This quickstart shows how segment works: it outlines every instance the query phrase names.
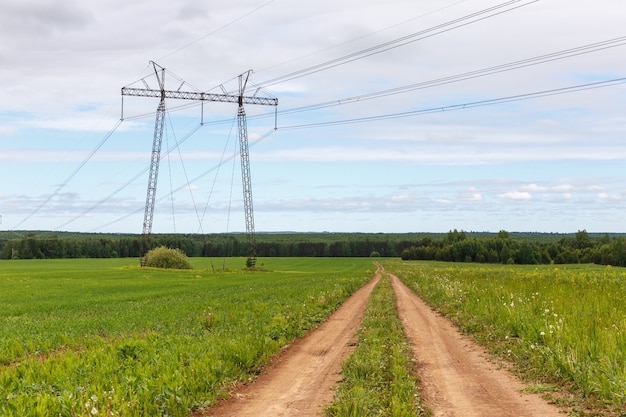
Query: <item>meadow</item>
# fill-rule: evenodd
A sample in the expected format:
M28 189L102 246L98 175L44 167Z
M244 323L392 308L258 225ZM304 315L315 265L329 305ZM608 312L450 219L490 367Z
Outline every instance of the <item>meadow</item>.
M398 276L415 292L432 306L450 318L464 332L513 365L514 371L531 383L529 390L542 393L553 400L575 408L571 415L626 415L626 269L588 265L565 265L519 266L439 263L435 262L404 262L395 260L382 262L387 271Z
M0 416L188 416L190 411L211 405L232 388L233 384L253 378L264 364L285 345L322 321L354 291L374 275L371 259L268 258L257 261L261 271L242 271L243 259L192 258L194 269L190 271L140 269L135 259L16 260L0 262Z

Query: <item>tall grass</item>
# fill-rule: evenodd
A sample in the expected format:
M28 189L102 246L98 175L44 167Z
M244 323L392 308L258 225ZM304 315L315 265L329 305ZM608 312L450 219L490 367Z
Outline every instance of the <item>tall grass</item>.
M417 293L488 347L517 364L517 370L526 378L546 383L572 387L591 408L606 408L626 413L626 269L594 266L498 266L387 262L384 267L396 274Z
M358 343L355 351L343 366L343 379L337 390L334 403L325 411L328 417L358 417L377 416L404 417L428 415L422 406L417 395L417 379L412 373L412 351L408 343L395 308L395 300L389 279L386 275L380 280L369 301L363 322L358 334Z
M195 271L171 271L137 268L134 260L108 260L6 261L0 263L0 416L188 416L191 410L208 406L226 393L234 382L253 378L264 363L284 345L325 319L344 299L372 276L370 260L310 260L258 260L265 266L265 272L247 272L237 269L217 269L211 266L217 263L222 267L224 260L193 259ZM236 265L240 269L244 263L238 258Z

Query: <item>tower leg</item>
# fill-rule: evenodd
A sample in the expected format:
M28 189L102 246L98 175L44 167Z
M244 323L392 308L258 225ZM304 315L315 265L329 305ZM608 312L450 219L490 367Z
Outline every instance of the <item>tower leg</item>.
M161 150L165 115L165 100L162 98L157 109L154 133L150 168L145 208L141 243L140 264L143 268L146 264L146 255L149 250L155 203L157 183Z
M240 103L238 111L238 121L241 163L244 205L246 229L248 252L248 256L246 265L249 269L255 267L257 254L256 251L256 245L254 219L252 194L248 139L247 130L247 124L245 111L242 103Z

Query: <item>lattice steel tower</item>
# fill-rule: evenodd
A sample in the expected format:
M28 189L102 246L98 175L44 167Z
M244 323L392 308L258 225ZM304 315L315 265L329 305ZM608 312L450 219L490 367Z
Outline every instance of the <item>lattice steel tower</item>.
M159 89L150 89L144 80L145 88L122 87L121 92L122 96L133 96L161 98L157 108L147 192L144 216L140 261L141 267L145 266L146 254L149 249L153 219L162 140L165 116L165 98L204 101L238 103L237 117L238 121L238 132L240 149L245 219L248 250L247 267L254 267L256 263L256 245L251 180L246 114L243 104L252 104L278 106L278 99L244 95L251 70L239 76L239 90L237 95L229 94L217 94L196 92L165 90L165 69L151 61L159 84Z

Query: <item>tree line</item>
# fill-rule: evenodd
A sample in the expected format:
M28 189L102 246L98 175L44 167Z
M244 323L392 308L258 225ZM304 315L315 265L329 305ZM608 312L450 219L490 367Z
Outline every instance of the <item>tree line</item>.
M513 264L563 264L592 263L602 265L626 266L626 239L622 236L612 237L607 234L598 237L592 238L586 230L579 231L572 237L562 237L557 240L540 242L529 240L512 239L510 232L501 231L493 237L487 238L480 238L472 237L462 231L452 230L441 240L434 240L430 238L422 238L418 244L405 249L401 253L401 258L405 260L434 260L454 262L496 263Z
M367 257L371 256L398 257L402 250L418 243L417 240L399 241L397 237L391 239L385 235L376 235L375 239L368 235L346 234L344 239L337 239L337 235L311 234L268 234L257 236L257 256L262 257ZM1 259L43 259L66 258L114 258L139 257L141 248L141 235L100 236L73 234L68 236L53 234L38 234L31 232L19 237L0 241ZM190 257L244 257L248 255L247 240L245 234L216 234L214 235L153 235L150 241L150 248L163 246L180 250Z
M511 233L504 231L497 233L483 233L459 231L455 229L447 233L410 233L402 234L348 233L270 233L257 235L257 257L400 257L405 260L432 260L458 262L527 264L539 264L592 263L605 265L626 266L626 238L622 235L591 235L584 230L565 235L551 234ZM5 259L101 258L135 258L140 256L141 235L91 234L39 232L26 232L17 237L0 234L0 258ZM151 239L151 248L163 246L180 250L190 257L247 257L247 242L245 234L230 234L154 234Z

